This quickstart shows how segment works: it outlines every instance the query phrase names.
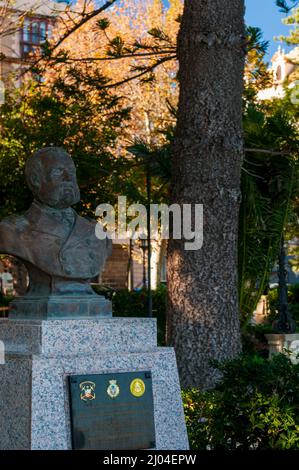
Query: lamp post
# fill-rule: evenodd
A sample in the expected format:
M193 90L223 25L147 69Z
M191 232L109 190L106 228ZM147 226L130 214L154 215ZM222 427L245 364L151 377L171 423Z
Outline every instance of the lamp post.
M142 236L140 238L140 245L143 255L143 287L146 288L146 257L147 243L147 239Z
M139 238L139 245L142 251L143 255L143 287L147 289L147 311L148 317L152 317L152 301L151 282L150 267L151 269L150 259L151 253L150 244L150 240L147 234L141 234ZM146 276L146 253L147 251L148 265L148 276Z
M132 255L133 257L133 241L129 234L129 255L128 278L128 287L131 292L134 288L134 277L133 260Z
M150 213L151 207L151 172L150 161L148 160L146 167L146 175L147 197L147 244L148 266L148 284L147 288L148 298L148 317L153 317L152 310L152 302L151 279L151 211Z

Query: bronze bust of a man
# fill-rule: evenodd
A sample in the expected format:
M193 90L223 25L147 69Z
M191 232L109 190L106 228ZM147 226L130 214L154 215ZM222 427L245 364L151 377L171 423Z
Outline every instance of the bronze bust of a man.
M47 147L36 152L28 159L25 169L26 181L34 196L34 200L28 211L23 216L14 216L4 219L0 224L0 253L14 256L20 259L28 269L29 277L29 285L27 295L13 302L10 316L14 317L55 318L83 316L101 316L110 314L110 303L94 293L90 286L90 280L102 272L107 257L111 252L111 242L108 238L101 240L96 237L95 230L97 222L80 217L71 206L80 201L80 191L77 183L75 166L69 154L61 148Z

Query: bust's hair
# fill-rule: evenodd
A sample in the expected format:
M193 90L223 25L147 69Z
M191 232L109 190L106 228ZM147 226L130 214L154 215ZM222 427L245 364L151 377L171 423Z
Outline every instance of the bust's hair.
M64 149L60 147L46 147L41 149L40 149L34 153L29 158L26 163L25 168L25 178L28 186L33 193L36 193L36 188L32 181L32 175L38 175L42 173L43 165L43 159L46 157L50 157L59 154L70 157L68 153Z

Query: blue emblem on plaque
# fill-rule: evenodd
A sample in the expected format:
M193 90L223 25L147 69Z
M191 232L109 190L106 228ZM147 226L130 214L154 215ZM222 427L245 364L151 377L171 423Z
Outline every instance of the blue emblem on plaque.
M107 393L111 398L115 398L119 395L120 391L120 389L118 385L116 380L110 380L109 383L109 385L107 389Z

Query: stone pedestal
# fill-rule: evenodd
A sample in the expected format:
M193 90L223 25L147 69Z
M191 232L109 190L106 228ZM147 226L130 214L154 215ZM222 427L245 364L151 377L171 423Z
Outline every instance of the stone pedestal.
M28 318L37 320L56 319L78 319L89 318L112 317L112 303L101 296L95 294L93 295L63 295L53 295L36 297L30 296L18 297L10 303L10 309L9 318L27 320Z
M269 346L269 354L270 358L275 354L279 353L283 353L288 354L291 360L295 364L299 362L299 356L297 357L299 353L299 333L295 334L267 334L265 335L267 339Z
M101 318L103 319L61 320L21 320L9 319L0 321L0 339L5 345L5 364L0 366L0 449L71 450L71 440L69 394L67 382L68 375L128 372L149 370L152 374L156 444L157 450L188 450L188 442L181 398L181 393L174 350L170 348L159 348L156 341L157 335L155 319L136 318Z

